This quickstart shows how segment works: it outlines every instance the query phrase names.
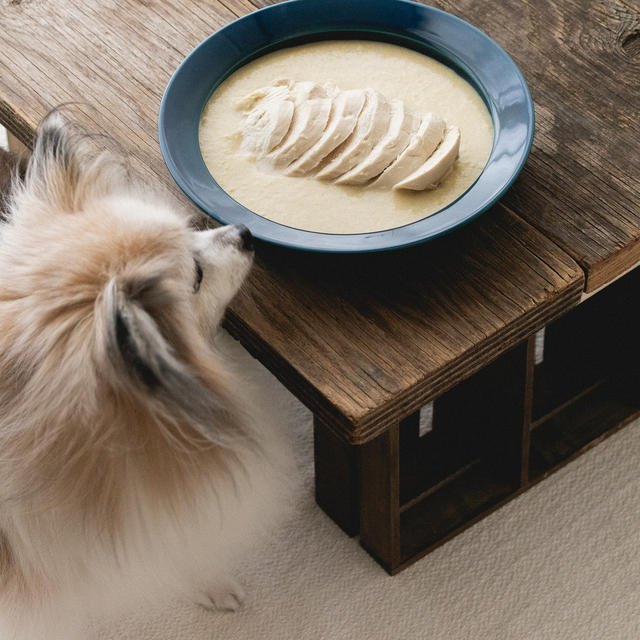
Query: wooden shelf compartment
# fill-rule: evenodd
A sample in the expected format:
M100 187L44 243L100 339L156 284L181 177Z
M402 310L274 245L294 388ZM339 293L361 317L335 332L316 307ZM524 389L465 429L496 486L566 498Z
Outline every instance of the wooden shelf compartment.
M599 294L589 299L548 327L545 332L544 360L534 367L530 444L529 481L537 482L624 426L640 412L640 345L637 328L639 320L636 305L640 287L640 273L632 272Z
M479 372L433 401L432 429L423 436L419 436L419 415L415 414L400 424L399 441L399 552L396 566L385 566L390 573L395 573L498 507L522 488L522 466L527 454L525 434L528 428L523 419L525 408L529 343L525 342L504 354Z

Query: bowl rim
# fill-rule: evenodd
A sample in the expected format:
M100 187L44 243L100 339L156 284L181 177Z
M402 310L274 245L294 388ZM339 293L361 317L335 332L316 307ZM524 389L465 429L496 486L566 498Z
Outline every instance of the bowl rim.
M347 29L314 28L303 33L295 33L276 41L270 41L260 48L247 51L215 81L210 83L206 98L200 106L198 125L202 111L215 89L230 75L249 62L275 50L298 44L297 40L313 41L337 39L339 35L349 34L349 38L384 40L399 43L403 40L415 42L426 56L425 49L437 51L448 66L470 83L480 95L488 108L494 127L494 138L490 155L480 175L464 193L438 211L422 219L389 229L347 234L304 230L271 220L249 209L235 200L218 184L210 173L206 171L220 198L227 199L226 215L216 215L215 207L198 193L176 161L171 137L167 132L169 124L167 114L168 105L175 96L176 83L212 41L222 38L245 24L254 22L262 16L285 10L289 7L318 6L318 0L288 0L253 11L223 26L196 45L174 71L164 91L158 114L158 136L163 159L174 180L189 199L206 214L223 223L241 223L249 226L254 236L265 242L294 249L314 252L361 253L391 250L416 245L441 236L467 224L492 207L511 186L523 168L532 147L535 130L535 112L529 88L521 71L505 50L481 29L452 14L437 8L408 0L350 0L350 9L361 5L370 9L381 1L388 7L395 5L410 7L426 15L436 15L465 30L469 30L502 59L517 81L516 85L521 92L520 101L524 107L526 134L519 144L517 161L510 166L508 178L468 214L442 222L453 206L468 196L486 174L493 161L500 134L498 110L491 94L474 69L450 50L439 47L434 42L407 32L386 31L354 26ZM422 227L426 233L411 233ZM205 167L198 144L198 156ZM230 215L229 208L235 209L235 215ZM367 37L376 34L378 38Z

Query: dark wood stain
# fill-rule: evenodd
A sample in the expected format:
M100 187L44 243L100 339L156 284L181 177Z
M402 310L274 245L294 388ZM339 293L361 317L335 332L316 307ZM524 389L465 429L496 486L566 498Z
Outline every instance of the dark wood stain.
M581 270L549 241L508 211L496 206L478 220L455 233L421 247L373 256L316 256L264 248L252 280L233 303L225 325L330 427L350 443L366 442L467 377L577 303L583 284Z

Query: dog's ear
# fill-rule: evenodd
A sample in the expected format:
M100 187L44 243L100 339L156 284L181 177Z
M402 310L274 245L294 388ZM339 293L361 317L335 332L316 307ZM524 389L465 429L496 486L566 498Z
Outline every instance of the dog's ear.
M141 391L154 398L155 403L166 407L172 415L196 429L208 442L226 447L247 435L238 426L237 416L233 415L223 394L206 385L196 371L181 359L179 355L163 335L159 326L145 304L145 300L157 298L163 294L156 291L160 284L152 279L138 284L127 283L123 284L113 278L106 287L104 298L107 352L116 375L124 377L124 384L134 384Z
M115 365L122 364L136 381L153 391L162 385L166 373L180 366L175 357L173 350L162 334L156 322L144 307L140 295L125 291L132 286L123 287L116 279L112 279L107 286L105 293L105 303L109 317L107 319L109 352ZM153 283L149 283L148 288L153 287Z
M28 193L50 206L66 212L81 211L88 199L106 193L112 184L118 184L126 172L121 164L115 161L114 157L107 153L99 151L89 140L95 140L65 120L59 110L54 110L45 117L38 128L31 157L27 169L25 179L25 188Z

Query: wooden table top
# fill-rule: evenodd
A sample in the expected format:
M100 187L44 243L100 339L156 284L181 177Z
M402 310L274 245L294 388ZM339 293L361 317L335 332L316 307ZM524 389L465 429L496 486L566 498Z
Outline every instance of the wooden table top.
M530 88L535 107L536 131L532 152L520 177L502 201L570 254L585 271L587 293L601 287L640 261L640 28L640 4L633 0L602 0L598 2L575 0L504 0L486 3L469 0L444 0L437 5L476 25L499 43L520 67Z
M532 154L522 174L499 205L466 228L417 249L378 256L311 256L263 247L249 283L230 310L227 326L318 414L334 422L344 437L358 443L381 431L396 412L415 409L575 303L583 287L589 292L614 279L640 261L640 156L635 142L639 133L637 77L640 64L638 6L618 0L592 3L512 0L484 3L444 0L434 4L478 25L510 53L528 80L536 106L537 132ZM197 43L224 24L268 2L243 0L85 3L80 0L4 0L0 36L0 121L27 144L45 111L64 101L84 101L80 116L89 129L108 132L129 154L136 170L162 184L182 207L191 207L168 174L157 143L157 113L162 93L174 69Z
M406 417L578 303L584 283L582 272L573 260L529 225L499 205L463 229L418 248L374 255L331 257L315 254L291 256L289 251L270 249L262 258L251 283L236 300L226 326L328 425L352 442L364 442L388 427L399 414Z

